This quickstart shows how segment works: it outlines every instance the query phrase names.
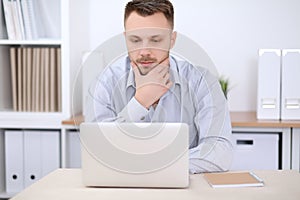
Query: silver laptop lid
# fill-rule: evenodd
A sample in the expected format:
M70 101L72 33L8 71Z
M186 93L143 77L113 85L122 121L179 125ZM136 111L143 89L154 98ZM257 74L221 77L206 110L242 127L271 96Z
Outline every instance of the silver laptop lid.
M188 187L188 128L187 124L181 123L83 123L80 127L80 135L82 150L82 159L83 181L85 185L91 186L128 187Z

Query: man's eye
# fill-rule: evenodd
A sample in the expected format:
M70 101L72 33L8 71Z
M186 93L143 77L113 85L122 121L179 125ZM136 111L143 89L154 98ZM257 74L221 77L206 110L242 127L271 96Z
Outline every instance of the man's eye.
M141 41L142 40L136 39L131 39L130 41L133 43L137 43Z
M155 43L161 42L161 39L152 39L151 41Z

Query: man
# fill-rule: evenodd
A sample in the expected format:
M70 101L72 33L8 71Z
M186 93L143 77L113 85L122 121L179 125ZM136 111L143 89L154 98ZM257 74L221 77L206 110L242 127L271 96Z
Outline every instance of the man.
M231 128L227 102L221 90L218 80L204 68L196 67L185 61L180 61L169 55L169 50L174 46L177 32L173 32L174 24L174 13L172 3L167 0L133 0L126 5L124 18L125 36L128 52L128 56L120 59L105 69L98 81L93 97L93 111L86 117L87 121L149 122L183 122L189 124L190 158L190 172L194 173L229 170L232 154L232 147L230 142Z

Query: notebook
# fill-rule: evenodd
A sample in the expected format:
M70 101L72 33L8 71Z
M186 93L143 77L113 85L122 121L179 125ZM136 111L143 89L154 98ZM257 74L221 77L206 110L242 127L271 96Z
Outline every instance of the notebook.
M203 175L204 177L212 187L216 188L225 187L257 187L264 186L264 183L262 179L252 172L227 172L223 173L206 173Z
M82 123L80 126L80 135L82 155L82 178L84 186L105 187L140 187L169 188L184 188L189 186L188 149L189 139L188 125L183 123Z

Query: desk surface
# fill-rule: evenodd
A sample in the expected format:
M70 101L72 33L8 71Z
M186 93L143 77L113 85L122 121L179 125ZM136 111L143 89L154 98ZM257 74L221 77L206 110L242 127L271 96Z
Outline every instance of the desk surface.
M248 199L263 200L267 199L278 200L286 199L291 200L300 200L300 191L299 187L300 183L300 174L295 171L256 171L254 172L265 181L265 187L231 188L211 188L204 178L202 174L192 175L190 177L190 187L187 189L162 189L122 188L87 188L82 185L81 180L81 169L58 169L26 189L22 192L15 196L12 200L46 200L61 199L59 200L70 199L74 200L81 199L98 199L113 200L120 199L125 200L158 199L169 199L173 200L180 199L195 200L204 199L208 200L212 199L233 200L246 200Z
M232 112L230 113L232 125L234 127L262 127L281 128L300 128L300 120L258 120L256 117L256 112ZM63 121L62 122L63 125L78 125L84 121L84 117L81 115L79 115Z

